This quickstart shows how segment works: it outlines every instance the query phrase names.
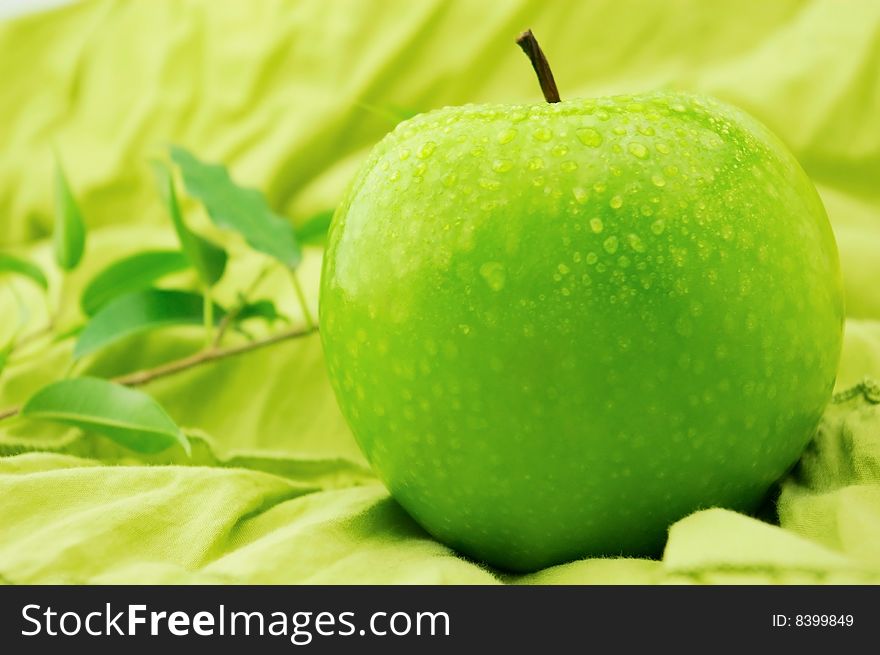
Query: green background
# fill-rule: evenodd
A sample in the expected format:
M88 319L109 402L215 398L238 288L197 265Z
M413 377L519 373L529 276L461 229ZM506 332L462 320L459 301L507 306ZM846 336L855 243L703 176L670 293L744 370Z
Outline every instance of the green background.
M880 2L851 0L815 2L468 2L351 0L278 2L132 0L86 3L0 25L0 247L17 254L28 254L52 272L52 293L64 302L59 331L79 321L77 299L84 284L109 261L149 246L174 246L175 238L152 183L148 160L172 141L229 166L237 180L264 190L273 208L297 222L336 203L367 150L393 125L385 113L475 102L539 102L537 83L512 38L530 25L544 45L564 98L669 88L706 92L743 107L770 126L792 149L820 190L838 238L843 269L848 317L838 391L880 370ZM194 459L138 458L100 437L23 421L0 425L0 580L8 582L127 582L380 583L879 582L880 567L880 390L869 384L837 397L799 467L782 483L778 528L771 510L763 521L719 509L701 511L673 525L663 560L585 560L514 578L467 562L431 539L402 512L370 473L335 405L316 335L159 381L147 388L194 437ZM59 150L91 231L84 264L61 286L51 263L53 145ZM83 373L110 375L149 366L197 349L202 337L196 330L172 330L120 344L91 359ZM70 341L51 346L7 368L0 380L0 407L18 402L66 371ZM256 275L264 260L233 239L222 237L235 257L217 295L227 302ZM299 315L288 281L280 272L264 288L290 315ZM301 274L315 306L321 250L309 248ZM0 288L0 333L12 327L17 313L11 295ZM219 239L194 207L189 207L192 224ZM29 297L39 325L40 302Z

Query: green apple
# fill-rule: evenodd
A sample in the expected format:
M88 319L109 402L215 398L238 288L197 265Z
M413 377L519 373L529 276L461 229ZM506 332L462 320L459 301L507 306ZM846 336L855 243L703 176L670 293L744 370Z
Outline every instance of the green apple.
M433 536L475 559L510 570L531 570L585 556L657 555L671 523L700 508L719 506L750 512L800 456L832 392L841 346L844 315L838 257L832 232L817 192L792 155L768 129L740 110L708 97L668 92L547 103L442 108L404 122L378 144L362 167L332 222L322 276L320 326L330 377L343 412L365 455L397 501Z

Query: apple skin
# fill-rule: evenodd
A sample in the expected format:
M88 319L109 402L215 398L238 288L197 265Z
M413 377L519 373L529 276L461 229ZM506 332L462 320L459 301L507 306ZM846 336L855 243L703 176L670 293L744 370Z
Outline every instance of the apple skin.
M716 506L751 512L804 450L832 393L841 348L844 313L837 248L823 205L797 161L771 132L744 112L709 97L661 92L526 106L470 106L439 109L402 123L374 148L332 221L322 274L320 326L330 377L343 413L368 460L395 499L433 536L472 558L509 570L532 570L586 556L658 555L670 524L697 509Z

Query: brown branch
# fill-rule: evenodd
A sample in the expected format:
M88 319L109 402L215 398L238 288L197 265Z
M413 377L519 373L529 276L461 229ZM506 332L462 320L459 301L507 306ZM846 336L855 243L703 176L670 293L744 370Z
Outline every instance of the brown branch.
M181 359L163 364L156 367L123 375L112 379L115 383L131 387L141 386L158 379L169 376L215 361L240 355L267 347L288 340L308 336L317 332L317 327L297 327L274 334L260 340L236 346L225 348L210 348ZM0 410L0 421L18 414L21 408L19 405Z

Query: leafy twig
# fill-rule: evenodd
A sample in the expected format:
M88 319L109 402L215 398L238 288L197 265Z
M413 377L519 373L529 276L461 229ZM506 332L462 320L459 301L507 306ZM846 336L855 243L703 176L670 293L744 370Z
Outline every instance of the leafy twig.
M0 411L0 420L6 419L14 416L19 413L20 407L18 406L13 406Z
M205 331L205 344L207 348L211 347L214 342L213 331L214 333L214 311L213 313L214 303L209 285L203 288L203 324Z
M232 322L236 319L272 268L272 264L266 264L260 271L248 287L240 296L240 301L225 314L219 323L213 345L216 349L220 346L225 335Z
M317 332L317 327L313 326L292 328L253 342L236 346L225 348L212 347L181 359L163 364L153 368L122 375L112 380L119 384L132 387L141 386L158 379L169 376L215 361L240 355L288 340L304 337ZM21 410L19 405L0 410L0 420L15 416Z
M235 356L263 348L277 343L296 338L307 336L316 332L317 328L313 327L309 328L297 327L271 335L263 339L233 347L219 349L213 348L199 352L191 356L162 365L155 368L124 375L113 379L116 383L128 386L140 386L157 379L178 373L197 366L214 361Z
M297 297L300 306L307 326L310 328L315 328L315 322L308 307L308 304L303 290L296 272L296 271L290 268L290 273L292 281Z

